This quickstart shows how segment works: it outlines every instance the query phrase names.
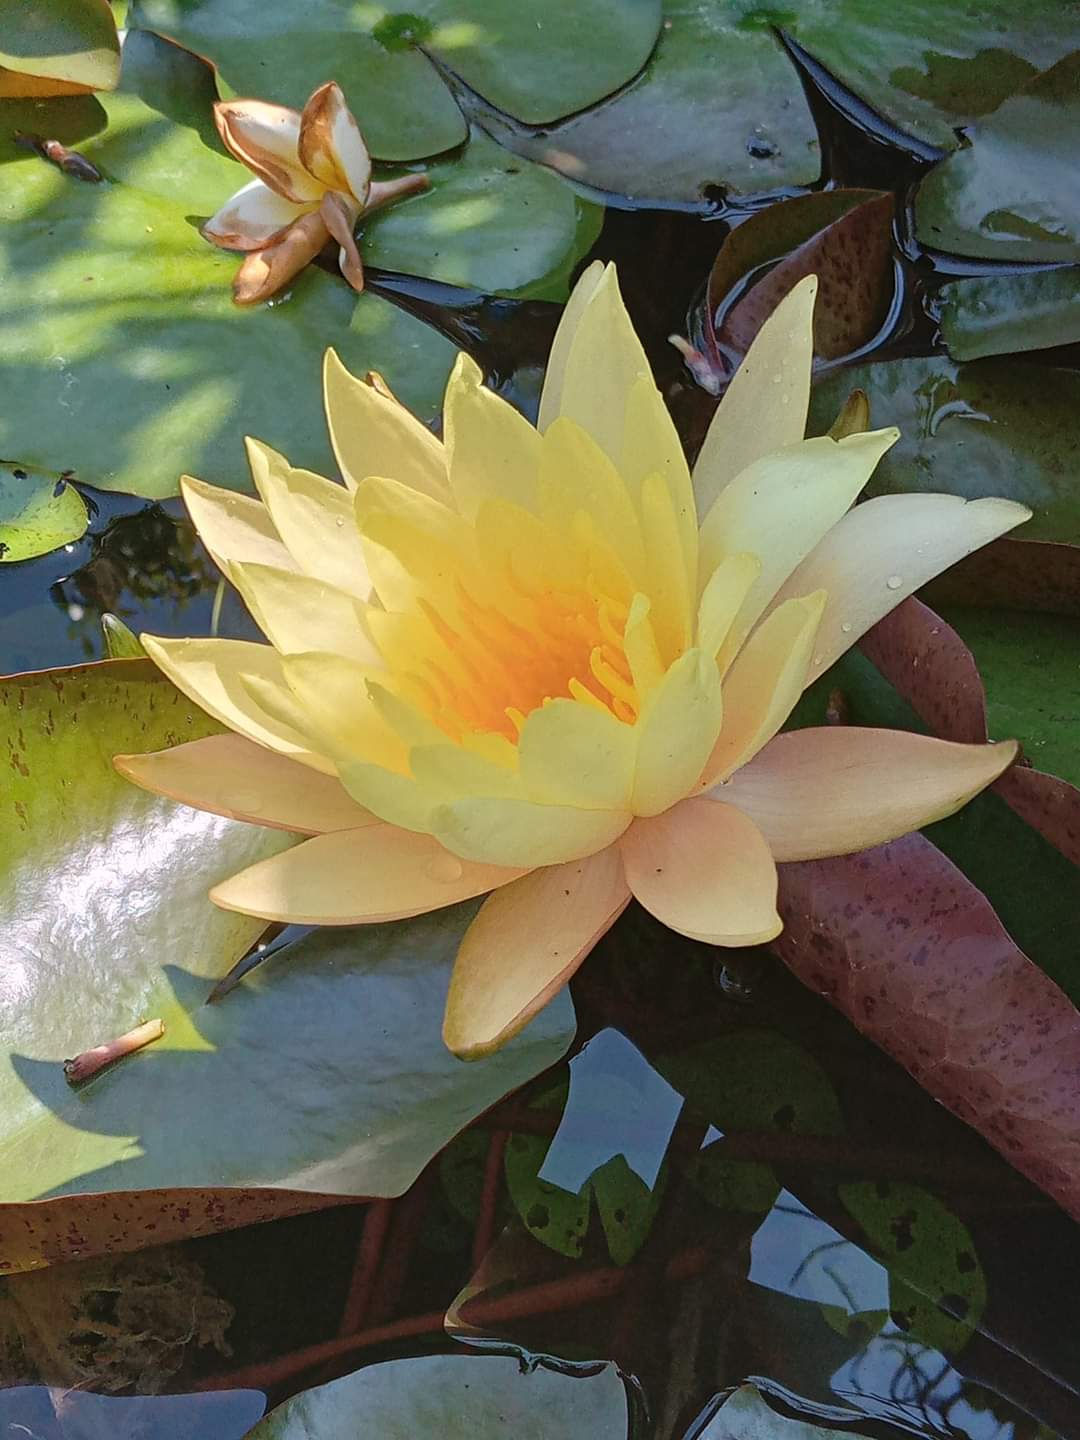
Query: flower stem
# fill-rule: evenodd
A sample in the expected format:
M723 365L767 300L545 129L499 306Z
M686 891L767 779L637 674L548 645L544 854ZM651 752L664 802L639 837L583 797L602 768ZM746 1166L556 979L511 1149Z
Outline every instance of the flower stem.
M64 1075L69 1084L76 1085L89 1080L107 1066L161 1038L165 1032L164 1021L158 1018L143 1023L109 1043L95 1047L64 1061Z

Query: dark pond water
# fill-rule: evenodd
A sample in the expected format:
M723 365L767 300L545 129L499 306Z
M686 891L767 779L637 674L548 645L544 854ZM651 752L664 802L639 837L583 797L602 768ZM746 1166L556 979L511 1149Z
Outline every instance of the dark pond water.
M239 1440L262 1410L300 1389L361 1365L473 1344L574 1368L614 1359L632 1387L634 1437L697 1437L725 1389L753 1377L784 1411L869 1435L1011 1440L1080 1435L1080 1232L1057 1208L765 953L723 955L678 939L630 910L572 985L580 1022L568 1096L565 1064L499 1105L436 1159L401 1200L352 1205L116 1260L81 1262L0 1286L1 1440L155 1436ZM94 522L80 543L0 573L0 670L72 664L102 656L101 614L113 611L137 631L256 635L173 502L159 505L87 490ZM685 328L726 227L776 196L727 207L719 196L712 216L611 209L594 254L618 260L626 298L685 433L701 429L713 402L696 389L666 337ZM526 410L534 396L556 313L551 307L492 300L405 277L372 276L373 284L468 346ZM896 189L903 218L910 187L932 157L904 146L811 66L807 80L832 181ZM918 252L901 217L895 243L900 288L878 350L899 354L934 350L934 289L953 263ZM575 1193L594 1175L591 1208ZM450 1307L456 1339L443 1328Z

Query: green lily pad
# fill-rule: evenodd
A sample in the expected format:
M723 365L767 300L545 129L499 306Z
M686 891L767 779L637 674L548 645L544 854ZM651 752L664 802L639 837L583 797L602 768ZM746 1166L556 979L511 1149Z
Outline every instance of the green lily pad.
M66 476L0 461L0 563L19 561L45 554L81 537L88 525L87 508L81 496L69 483Z
M957 144L956 129L993 109L1038 70L1080 43L1080 16L1051 0L1032 0L1020 7L1007 0L983 0L959 10L935 0L898 0L884 9L878 0L787 0L777 5L758 0L719 0L704 6L693 0L667 0L661 40L643 75L609 101L538 135L522 135L492 113L483 123L505 143L599 189L662 202L700 203L709 185L743 193L811 183L820 175L820 156L815 131L795 70L781 49L773 27L787 31L842 82L893 124L923 142L951 151Z
M8 169L0 209L8 224L0 248L0 322L5 332L0 451L49 470L77 465L81 479L157 499L174 493L185 470L233 487L247 485L242 438L253 433L308 469L334 473L321 404L321 360L331 344L353 370L379 369L421 419L434 418L455 350L435 331L372 294L357 297L340 278L312 266L268 305L242 309L232 304L230 284L240 259L206 243L196 226L251 177L245 169L203 143L195 124L205 119L207 67L156 36L129 36L123 90L104 98L109 128L81 143L81 151L106 176L103 184L79 183L33 155ZM513 158L482 136L460 154L432 166L432 191L374 216L360 239L366 261L392 270L413 269L494 291L564 295L569 271L597 234L601 211L575 197L559 178ZM161 80L161 110L148 105Z
M207 994L255 939L262 923L217 909L205 897L209 885L290 843L288 836L198 812L143 792L118 776L109 762L114 752L161 748L215 728L147 662L136 659L14 677L0 685L0 755L7 775L0 845L0 1013L5 1017L0 1095L0 1266L13 1269L95 1250L124 1249L297 1208L297 1196L401 1194L432 1155L476 1115L558 1058L572 1034L571 1003L563 996L499 1056L465 1067L446 1050L439 1032L451 958L475 906L458 907L399 925L314 932L259 967L222 1001L208 1007ZM62 1060L160 1016L165 1037L76 1091L65 1081ZM275 1189L255 1207L251 1191Z
M260 0L190 0L180 8L168 0L136 0L131 23L159 31L215 62L228 91L300 107L323 82L336 78L353 108L375 156L386 160L412 160L454 147L465 138L465 122L437 67L443 65L506 112L528 123L546 123L597 102L631 78L649 57L660 25L660 0L549 0L540 12L515 0L400 0L388 5L362 7L345 0L314 0L300 9L266 5Z
M120 46L114 19L107 0L38 0L38 3L5 5L0 37L0 65L16 72L59 80L96 89L110 89L116 84L120 68Z
M945 160L924 180L916 198L916 223L920 240L929 247L987 259L1045 261L1080 261L1080 189L1075 182L1075 158L1080 140L1080 51L1075 51L1035 77L976 128L970 145Z
M969 360L991 355L1037 350L1080 341L1080 266L992 277L974 277L953 282L942 289L941 328L950 355L957 360Z
M543 1362L524 1368L514 1356L450 1354L403 1359L375 1364L290 1399L251 1429L246 1440L354 1440L360 1433L383 1440L416 1440L420 1436L441 1440L564 1440L573 1435L593 1440L626 1440L629 1418L625 1386L617 1368L611 1364L594 1367L579 1377Z
M901 439L878 464L867 493L944 492L971 498L998 496L1019 500L1033 508L1033 517L1022 529L1024 539L1080 540L1080 489L1075 482L1075 456L1080 446L1080 376L1075 371L986 359L959 365L944 356L869 363L838 370L815 386L811 404L810 433L825 433L852 388L861 388L869 396L871 421L875 427L894 424L900 427Z

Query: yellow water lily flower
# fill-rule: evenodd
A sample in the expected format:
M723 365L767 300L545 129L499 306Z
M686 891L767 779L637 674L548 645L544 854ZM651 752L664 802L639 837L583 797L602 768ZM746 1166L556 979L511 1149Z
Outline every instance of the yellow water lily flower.
M329 82L315 91L301 111L253 99L235 99L214 105L215 122L226 148L258 177L232 196L202 227L204 237L223 248L250 252L233 281L234 299L241 304L257 303L271 297L322 251L331 237L338 242L340 271L356 291L364 289L363 270L353 231L361 214L428 187L427 176L418 172L388 181L372 181L371 160L358 125L337 83Z
M806 439L815 281L802 281L766 323L720 404L692 475L620 296L614 268L595 264L583 275L564 312L550 358L536 428L484 385L476 364L459 355L446 392L442 443L401 406L379 378L354 379L331 351L325 368L326 413L344 485L295 468L260 442L248 442L258 501L186 478L183 494L202 537L272 643L142 637L149 654L180 689L235 732L116 762L136 783L207 810L313 837L219 884L210 894L219 905L272 920L340 924L395 920L490 892L460 944L448 997L444 1039L462 1057L485 1055L514 1035L564 984L633 896L676 932L722 947L765 942L779 933L776 862L837 855L881 843L953 812L1013 762L1016 744L961 745L907 732L837 727L778 733L804 688L905 596L957 559L1027 519L1029 511L1009 501L920 494L877 498L852 507L896 430Z

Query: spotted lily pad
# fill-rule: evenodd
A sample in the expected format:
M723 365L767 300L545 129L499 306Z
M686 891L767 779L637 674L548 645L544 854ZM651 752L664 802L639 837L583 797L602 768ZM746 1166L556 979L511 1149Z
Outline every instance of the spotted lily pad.
M85 501L65 476L0 461L0 563L29 559L78 540L88 527L88 517Z
M451 959L475 905L395 925L316 932L275 954L217 1004L205 1003L214 984L258 936L261 922L219 910L205 897L209 885L290 843L288 835L204 814L138 790L112 770L113 752L165 747L215 728L144 659L14 677L0 684L0 758L6 776L0 832L0 1016L0 1269L19 1269L74 1255L125 1249L318 1205L320 1195L399 1195L440 1147L475 1116L558 1058L572 1034L570 999L560 998L499 1056L465 1067L445 1049L439 1034ZM165 1037L77 1090L66 1082L62 1061L152 1018L164 1020Z
M266 5L260 0L191 0L179 7L170 0L135 0L131 23L160 31L215 63L228 90L299 107L318 85L336 78L359 118L374 155L385 160L411 160L451 148L465 139L465 120L438 72L444 66L503 110L528 123L549 122L596 102L630 79L646 61L660 25L660 0L549 0L540 11L517 0L395 0L387 6L358 6L347 0L314 0L300 8Z

